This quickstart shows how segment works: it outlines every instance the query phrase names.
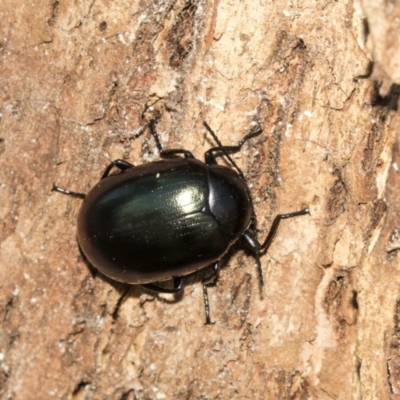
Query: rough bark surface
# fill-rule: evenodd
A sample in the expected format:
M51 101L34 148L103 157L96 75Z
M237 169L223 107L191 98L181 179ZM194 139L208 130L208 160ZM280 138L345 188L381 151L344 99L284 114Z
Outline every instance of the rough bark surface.
M364 28L368 34L367 41L367 48L370 54L370 58L374 63L373 74L373 78L379 85L382 93L385 94L392 89L395 93L399 92L400 78L400 3L395 1L393 2L387 2L383 0L362 0L362 7L366 16L364 20ZM398 85L394 89L393 85Z
M316 1L279 2L246 0L96 1L45 1L33 2L2 0L0 7L0 199L0 399L400 399L400 153L396 89L379 95L376 82L366 76L378 42L380 55L385 54L368 8L370 2ZM265 237L274 215L310 206L311 215L285 221L262 263L265 285L260 296L254 260L239 245L225 258L218 282L209 291L213 325L205 326L200 275L190 279L182 296L154 296L140 288L116 283L94 273L83 260L76 241L76 220L81 201L51 191L52 182L83 193L96 183L109 161L121 157L137 165L157 158L157 150L146 126L153 115L160 116L158 129L165 148L186 148L200 158L212 144L201 123L206 119L225 144L235 144L258 122L265 132L234 156L249 181L257 214L260 239ZM385 84L389 89L400 72L397 61L397 72ZM375 39L368 46L367 21ZM380 15L388 15L386 2L381 2ZM392 24L393 37L400 39L400 29Z

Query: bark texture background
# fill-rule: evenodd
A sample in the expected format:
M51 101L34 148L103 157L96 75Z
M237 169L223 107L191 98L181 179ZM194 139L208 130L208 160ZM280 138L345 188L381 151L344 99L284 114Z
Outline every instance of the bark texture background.
M277 2L260 0L88 1L2 1L0 7L0 165L0 398L5 399L400 399L400 152L397 108L399 76L399 5L395 2L311 1ZM209 291L213 326L205 326L200 277L192 277L181 296L154 296L137 287L127 287L93 274L82 258L76 242L76 220L81 201L51 192L52 182L83 193L96 183L109 160L124 158L137 165L158 157L147 127L148 118L156 114L161 117L158 127L164 147L191 149L199 159L212 143L201 124L206 119L225 144L235 144L258 121L265 132L235 157L247 177L253 195L261 239L265 237L274 215L310 205L311 215L285 221L268 253L261 258L266 285L260 297L254 260L237 245L226 259L218 281ZM371 60L377 66L369 79Z

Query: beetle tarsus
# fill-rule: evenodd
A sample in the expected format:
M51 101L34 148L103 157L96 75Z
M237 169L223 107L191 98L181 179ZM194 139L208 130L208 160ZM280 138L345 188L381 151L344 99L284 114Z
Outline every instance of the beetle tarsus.
M310 214L308 206L304 209L290 213L277 215L274 219L268 234L263 244L259 243L255 233L249 228L243 235L243 239L251 249L256 260L257 269L258 271L260 292L264 284L263 276L260 258L260 251L267 251L273 240L277 232L279 226L282 219L287 219L308 214Z
M257 267L259 283L260 293L264 285L263 275L262 270L260 258L260 252L261 246L257 239L256 234L250 229L248 229L243 235L243 239L251 249L253 253L253 257L255 258L256 262L256 267Z
M259 285L260 293L262 293L262 291L264 284L264 282L262 268L259 253L256 253L255 256L258 273Z
M272 224L268 234L263 244L260 246L260 250L265 251L268 249L272 242L277 232L279 226L282 219L287 219L299 216L308 215L306 214L310 215L309 208L307 207L303 209L295 212L284 214L280 214L275 217Z
M53 183L52 191L53 191L64 194L69 196L78 198L83 199L86 197L86 194L77 192L74 192L60 187Z
M218 276L219 272L219 264L218 262L213 265L210 275L205 274L202 280L203 290L203 294L205 313L206 323L204 324L208 325L212 324L215 322L211 322L210 314L210 310L207 285L211 285L214 284Z
M156 125L157 121L156 119L152 119L150 122L150 131L155 140L157 149L159 150L160 154L164 151L163 150L159 136L156 129Z
M207 284L205 283L203 283L203 296L204 302L205 316L206 320L205 324L208 325L214 324L214 322L211 322L210 313L209 301L208 296Z

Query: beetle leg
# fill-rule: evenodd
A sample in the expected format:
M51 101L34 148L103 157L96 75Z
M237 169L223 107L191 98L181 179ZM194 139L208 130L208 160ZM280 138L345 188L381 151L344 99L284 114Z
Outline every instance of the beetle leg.
M154 119L153 118L150 122L150 131L155 140L158 151L159 149L160 155L163 151L163 149L155 126L157 121Z
M58 192L69 196L78 198L83 199L85 198L86 194L77 192L74 192L60 187L53 183L52 191Z
M122 171L124 171L130 168L134 167L134 165L128 162L121 159L117 159L117 160L112 161L106 168L101 178L102 179L103 179L108 176L111 170L114 166L118 168ZM77 192L74 192L60 187L53 183L52 191L54 191L67 195L78 198L83 199L85 198L86 194Z
M106 168L101 178L102 179L106 178L109 174L112 168L115 167L119 168L122 171L126 171L126 170L131 168L135 166L134 165L126 161L121 159L117 159L117 160L112 161Z
M261 246L257 239L255 234L252 230L248 229L243 235L242 237L251 249L253 253L254 259L255 257L258 272L259 280L259 285L260 291L264 284L263 278L260 258L260 254Z
M281 214L276 216L274 219L268 234L265 240L261 246L260 245L260 250L267 250L272 242L276 234L281 220L284 219L288 219L294 217L310 214L309 209L308 207L298 211L286 214Z
M286 214L280 214L275 217L265 241L261 244L257 241L256 235L253 231L249 229L244 233L242 237L251 249L256 260L259 277L259 281L260 289L263 285L263 278L261 265L260 258L260 252L268 250L276 234L281 220L304 215L309 214L309 209L308 207L298 211Z
M217 164L216 158L214 153L222 151L243 178L243 174L239 168L230 156L229 154L232 154L240 151L244 143L251 138L258 136L262 133L261 127L256 128L250 132L242 138L238 145L234 146L223 146L215 133L204 120L203 124L208 131L212 136L217 143L219 147L214 147L205 152L204 156L206 164L211 165Z
M209 301L208 296L207 285L212 284L215 282L218 276L219 272L219 263L217 262L213 267L212 271L210 275L205 275L202 281L203 289L203 294L205 313L206 321L206 325L212 324L210 316L210 312Z
M106 168L101 178L102 179L106 178L109 174L111 170L114 166L118 168L122 171L124 171L133 167L134 167L134 165L128 162L121 159L117 159L117 160L112 161ZM85 198L86 194L83 193L75 192L62 188L53 183L52 191L54 191L67 195L78 198L83 199Z
M204 282L203 284L203 294L204 304L206 323L204 324L208 325L211 324L210 311L207 286Z
M150 131L156 142L157 149L158 149L162 158L171 158L173 157L177 154L183 154L185 158L195 158L191 152L186 150L180 149L171 149L163 150L159 137L159 136L156 130L156 119L155 121L154 119L150 121Z
M185 158L190 158L194 159L195 158L191 152L183 149L168 149L166 150L162 150L160 154L161 157L166 158L171 158L175 156L177 154L183 154Z
M159 286L155 284L143 284L139 286L141 286L146 289L159 293L168 293L173 294L178 292L181 291L184 285L184 278L182 277L174 277L173 280L174 287L171 289L166 288Z
M217 164L216 157L214 153L223 151L229 153L227 154L239 152L240 150L239 146L223 146L221 147L214 147L205 152L204 156L205 158L205 163L209 165L213 165Z

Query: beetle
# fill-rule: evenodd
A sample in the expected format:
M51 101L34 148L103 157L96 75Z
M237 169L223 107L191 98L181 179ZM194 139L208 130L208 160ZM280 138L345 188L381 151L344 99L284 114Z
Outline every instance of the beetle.
M77 236L80 247L89 262L104 275L114 280L130 284L140 285L152 291L163 293L177 293L183 289L186 276L201 270L207 271L202 280L206 325L211 323L207 286L216 280L219 270L219 262L233 244L239 240L247 245L256 261L258 272L260 288L264 285L259 254L268 249L276 233L281 220L310 213L308 207L296 212L277 215L264 242L258 242L256 231L256 218L249 188L242 172L230 155L240 151L245 142L263 133L261 127L252 130L235 146L224 146L207 123L202 123L218 145L205 152L203 162L195 158L191 152L183 149L163 149L156 129L156 120L151 120L150 130L160 154L161 160L137 166L121 159L114 160L107 166L99 182L86 194L70 191L53 184L52 190L83 199L78 218ZM226 156L231 166L218 165L216 157L222 154ZM165 287L160 282L172 279L173 287ZM111 175L116 168L119 172Z

